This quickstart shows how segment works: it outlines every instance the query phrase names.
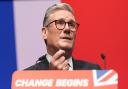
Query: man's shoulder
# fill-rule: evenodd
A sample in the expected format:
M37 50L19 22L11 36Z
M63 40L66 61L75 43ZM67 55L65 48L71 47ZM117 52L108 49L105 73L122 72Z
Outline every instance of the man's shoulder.
M38 60L37 60L35 64L23 70L47 70L48 68L48 62L46 58L46 55L41 56Z
M84 60L76 59L73 58L73 66L75 70L86 70L99 69L97 70L101 69L99 65L94 63L89 62ZM23 70L48 70L49 64L47 58L46 60L46 55L41 56L38 60L37 60L35 64Z
M81 69L82 70L86 69L87 70L97 69L97 70L100 70L101 68L98 64L95 63L92 63L84 60L81 60L81 59L74 59L74 67L76 67L75 69ZM77 68L77 67L79 67Z

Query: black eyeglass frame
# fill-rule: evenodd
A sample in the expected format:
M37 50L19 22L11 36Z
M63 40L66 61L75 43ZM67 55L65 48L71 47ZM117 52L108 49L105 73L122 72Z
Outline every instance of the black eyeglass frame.
M70 22L65 22L64 20L65 23L63 28L61 29L58 28L57 25L57 21L58 21L60 20L55 20L51 22L47 25L45 26L47 27L51 24L55 22L55 25L58 30L62 30L65 28L65 27L67 23L69 27L72 31L72 28L70 28L69 23ZM73 22L76 24L76 28L75 26L73 31L76 31L78 28L80 24L77 23L77 22Z

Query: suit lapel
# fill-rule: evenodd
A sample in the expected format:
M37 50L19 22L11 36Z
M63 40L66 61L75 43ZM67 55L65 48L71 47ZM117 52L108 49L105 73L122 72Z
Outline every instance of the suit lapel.
M49 63L46 57L46 55L45 55L39 58L40 63L39 64L39 69L42 70L48 70L49 66Z
M80 69L79 64L76 59L72 58L73 62L73 70L79 70Z

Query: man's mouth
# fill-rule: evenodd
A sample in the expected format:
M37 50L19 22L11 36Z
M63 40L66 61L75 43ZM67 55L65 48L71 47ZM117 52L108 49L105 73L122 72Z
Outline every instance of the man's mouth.
M60 39L72 40L72 38L68 37L63 37Z

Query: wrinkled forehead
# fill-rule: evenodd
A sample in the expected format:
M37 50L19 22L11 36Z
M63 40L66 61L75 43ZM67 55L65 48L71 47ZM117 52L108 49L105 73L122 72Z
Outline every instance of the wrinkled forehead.
M69 20L76 21L75 16L70 12L66 10L57 10L59 11L54 11L54 12L50 14L49 19L49 20L54 21L55 20L64 19L66 21L71 21Z

